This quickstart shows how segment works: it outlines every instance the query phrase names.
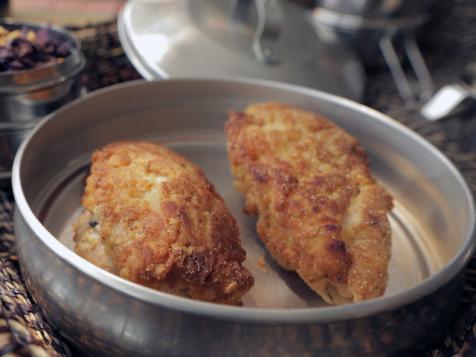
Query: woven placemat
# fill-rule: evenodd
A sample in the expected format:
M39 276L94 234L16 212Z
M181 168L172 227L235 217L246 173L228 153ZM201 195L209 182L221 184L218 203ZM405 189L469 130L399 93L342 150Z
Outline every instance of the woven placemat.
M47 321L26 290L21 274L15 250L15 238L13 230L13 197L11 191L0 191L0 355L17 356L69 356L78 354L74 349L63 341L59 331L55 330ZM81 41L87 61L82 77L83 86L89 91L117 83L140 78L139 74L135 71L126 57L119 43L115 23L108 23L90 27L74 28L70 29Z
M13 231L13 198L10 193L0 192L0 355L23 356L70 356L68 349L61 340L58 333L51 328L38 308L27 293L19 268L15 251L15 239Z
M0 192L0 355L7 354L14 356L68 356L78 354L63 341L59 331L51 327L26 290L20 273L14 246L13 219L13 198L10 192ZM476 137L470 136L476 129L476 110L470 110L444 121L430 123L419 116L417 111L405 108L386 69L373 69L370 73L365 103L387 114L416 131L442 150L462 172L475 193L476 191ZM435 16L422 31L420 44L436 84L440 86L456 79L464 64L476 58L476 33L473 29L476 19L476 2L472 0L440 1L435 8ZM71 29L82 42L84 52L88 60L82 79L84 87L89 91L124 81L140 78L127 59L119 43L115 23ZM448 327L445 335L423 354L430 356L476 356L476 260L474 258L466 269L467 278L464 295L452 323Z

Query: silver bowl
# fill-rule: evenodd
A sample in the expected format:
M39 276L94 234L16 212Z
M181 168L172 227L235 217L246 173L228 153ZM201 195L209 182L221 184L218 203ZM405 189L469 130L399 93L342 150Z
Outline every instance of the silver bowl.
M16 202L15 227L19 259L25 281L32 295L50 320L69 340L84 352L96 355L280 355L391 355L420 347L430 342L444 330L458 303L462 288L462 270L473 252L475 216L472 196L463 178L446 157L418 135L382 114L351 101L306 88L266 81L236 80L180 80L128 83L95 92L60 109L39 125L18 151L14 164L12 182ZM370 153L373 173L395 198L395 207L390 216L393 238L389 285L384 297L345 306L327 306L294 274L282 271L274 264L257 238L253 219L244 215L242 198L233 188L226 155L223 125L229 110L242 108L251 103L271 100L284 102L322 113L357 137ZM91 264L72 252L71 225L80 210L80 202L91 151L112 141L125 139L159 140L201 166L214 184L240 225L240 235L247 254L245 265L255 276L255 286L245 297L243 307L232 307L196 301L163 293L126 281ZM266 265L264 269L256 261L265 255Z
M70 43L71 53L63 61L56 64L25 70L4 72L0 72L0 145L2 149L0 156L0 181L5 178L9 178L15 152L23 139L39 120L80 95L80 86L79 75L85 64L85 60L78 42L71 33L60 27L43 23L27 22L19 22L7 19L1 19L0 25L10 30L20 29L24 27L37 31L43 28L49 28L49 34L60 41Z

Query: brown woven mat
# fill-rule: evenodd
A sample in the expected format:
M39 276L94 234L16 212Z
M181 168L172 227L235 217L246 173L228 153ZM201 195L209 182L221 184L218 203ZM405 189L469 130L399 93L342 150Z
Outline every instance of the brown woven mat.
M26 290L20 273L14 246L15 242L12 219L13 213L13 200L11 194L0 192L0 355L37 356L59 355L64 356L70 355L68 350L59 337L58 333L54 332L48 324L41 313L28 294Z
M7 354L14 356L41 356L52 355L67 356L76 354L66 344L58 331L51 327L25 289L15 254L12 215L12 197L10 192L0 192L0 355ZM438 147L450 157L463 173L474 192L476 192L476 137L472 137L476 129L476 109L466 111L453 118L435 123L430 123L419 117L417 112L404 107L387 72L381 69L368 74L370 75L366 99L368 105L388 114L416 131ZM458 72L467 61L476 60L476 32L473 27L476 22L476 2L472 0L442 1L435 9L436 13L434 18L423 31L421 45L437 85L441 85L453 80ZM87 90L91 90L140 77L126 58L118 41L115 23L72 29L82 41L88 63L83 76L83 83ZM467 268L467 279L464 295L454 320L448 327L446 334L424 354L428 356L476 356L476 259L473 259Z

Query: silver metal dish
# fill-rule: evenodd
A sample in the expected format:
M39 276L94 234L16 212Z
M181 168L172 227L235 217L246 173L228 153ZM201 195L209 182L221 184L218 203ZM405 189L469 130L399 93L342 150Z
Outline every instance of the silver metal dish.
M70 42L71 52L63 61L56 64L27 70L3 72L0 73L0 143L1 147L0 162L0 181L5 178L10 178L11 167L16 150L23 139L39 120L80 95L80 81L79 75L85 64L85 59L81 51L80 44L71 33L60 27L44 23L26 22L18 22L7 19L1 19L0 25L9 30L15 30L24 27L38 31L44 28L50 28L50 35L62 42Z
M172 80L168 81L129 83L97 91L57 111L37 127L18 152L13 169L13 188L16 201L15 228L20 263L29 291L54 325L83 351L96 355L199 355L208 356L239 355L352 355L357 354L390 355L423 345L442 332L457 306L462 288L462 269L473 252L475 215L472 196L464 180L456 169L440 152L419 136L387 117L366 107L344 99L309 89L280 83L254 80ZM251 102L280 101L322 113L357 137L370 153L373 173L395 198L395 208L390 216L393 238L389 285L385 297L347 306L327 306L294 274L282 271L272 261L255 234L255 221L242 213L242 197L233 188L226 155L223 125L229 110L241 110ZM80 201L91 151L112 141L124 139L159 140L201 166L237 219L247 257L245 264L255 277L255 285L245 298L243 307L232 307L196 301L159 292L127 281L100 269L75 254L71 248L71 224L80 209ZM265 257L266 265L263 269L258 262L261 256Z
M312 17L301 7L289 1L279 0L179 0L175 1L128 1L118 19L118 32L121 44L134 67L147 79L166 79L200 77L217 78L239 76L280 81L317 89L355 100L362 99L365 83L365 74L361 64L350 48L333 36L318 35L312 25Z

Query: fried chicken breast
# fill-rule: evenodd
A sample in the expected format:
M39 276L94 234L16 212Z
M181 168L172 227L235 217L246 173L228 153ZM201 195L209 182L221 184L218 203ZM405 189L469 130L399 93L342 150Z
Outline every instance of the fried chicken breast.
M257 228L259 236L273 257L284 269L297 272L306 283L328 303L343 304L378 297L384 293L387 282L391 245L391 231L387 215L392 208L392 200L388 193L372 178L366 153L356 139L330 121L316 114L278 103L267 103L249 106L244 113L232 112L225 128L228 141L228 152L236 188L245 195L245 212L258 215Z
M241 247L237 223L212 185L198 167L176 153L158 144L143 142L115 142L93 153L91 169L82 200L84 210L75 227L75 249L78 254L95 264L126 279L160 290L201 300L229 304L239 304L242 296L253 286L253 278L247 269L241 265L245 258L245 252Z

